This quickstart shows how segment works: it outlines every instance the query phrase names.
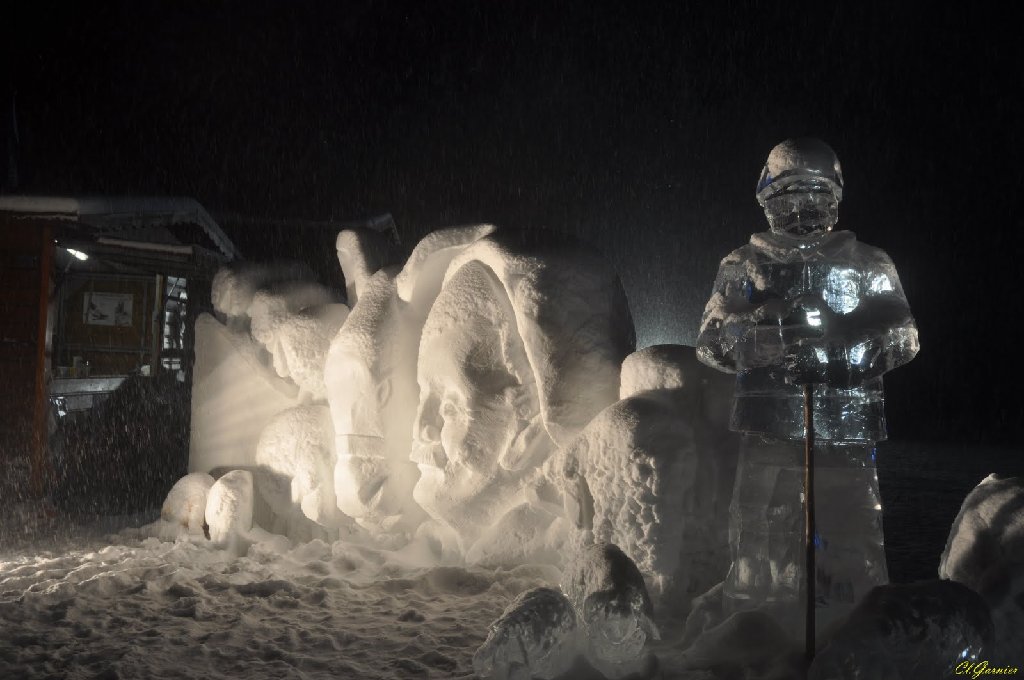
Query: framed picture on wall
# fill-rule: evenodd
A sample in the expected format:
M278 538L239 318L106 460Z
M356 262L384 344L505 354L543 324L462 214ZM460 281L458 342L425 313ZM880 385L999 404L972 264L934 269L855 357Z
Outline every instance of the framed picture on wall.
M102 293L92 292L84 294L83 311L83 322L88 325L111 326L132 326L132 308L134 296L130 293Z

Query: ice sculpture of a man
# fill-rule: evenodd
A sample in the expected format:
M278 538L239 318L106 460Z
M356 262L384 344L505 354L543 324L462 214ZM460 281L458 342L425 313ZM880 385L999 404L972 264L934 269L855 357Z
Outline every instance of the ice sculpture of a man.
M723 259L701 325L697 354L704 363L737 375L730 429L744 433L730 513L731 566L723 590L725 612L756 608L770 609L794 627L802 620L802 582L803 384L812 383L817 499L817 566L816 585L819 628L846 611L872 587L887 582L873 442L885 439L882 374L912 359L919 349L918 334L894 266L884 251L858 242L851 231L834 231L843 189L841 166L832 149L820 140L804 138L784 141L772 149L757 187L757 198L769 221L770 231L751 235L751 241Z
M413 496L434 520L453 532L466 559L477 564L519 563L532 559L558 562L567 526L562 517L562 501L553 472L543 469L557 446L565 445L596 413L616 399L619 385L618 366L632 347L632 324L618 278L604 262L584 250L523 245L498 233L476 242L449 265L443 286L427 317L421 338L417 374L420 390L412 457L421 471Z

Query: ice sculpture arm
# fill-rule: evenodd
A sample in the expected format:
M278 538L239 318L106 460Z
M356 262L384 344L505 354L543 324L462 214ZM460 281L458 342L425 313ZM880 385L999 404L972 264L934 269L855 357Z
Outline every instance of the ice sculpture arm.
M697 356L703 363L729 373L759 366L775 365L781 362L783 351L780 323L790 307L789 302L779 296L765 292L747 271L755 269L738 251L722 260L711 295L704 312L697 344Z
M861 283L856 306L850 312L833 314L825 307L822 337L818 340L803 341L786 349L788 382L824 382L834 388L851 388L877 377L913 359L919 349L918 333L894 265L883 251L872 249L871 257L861 264Z

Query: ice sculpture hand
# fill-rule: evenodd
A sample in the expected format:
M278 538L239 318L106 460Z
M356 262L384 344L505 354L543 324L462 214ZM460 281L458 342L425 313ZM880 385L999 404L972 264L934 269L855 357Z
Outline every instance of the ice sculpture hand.
M792 303L780 297L776 297L768 300L759 306L755 314L758 324L765 325L780 325L792 312Z
M791 348L784 356L785 379L786 383L795 385L814 384L824 384L833 389L853 389L863 384L868 375L867 370L872 366L873 358L868 356L867 349L864 356L851 358L851 353L842 345L837 343L803 342Z
M817 339L826 337L833 328L835 314L820 295L805 294L788 301L788 312L781 322L784 328L784 334L794 340Z
M799 344L788 350L784 357L785 377L786 383L795 385L818 384L826 382L827 376L827 362L822 360L820 355L825 351L813 344Z

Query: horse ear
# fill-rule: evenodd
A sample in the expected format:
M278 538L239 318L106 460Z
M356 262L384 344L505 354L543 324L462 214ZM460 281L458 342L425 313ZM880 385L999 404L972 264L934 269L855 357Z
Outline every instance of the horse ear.
M500 456L498 462L503 469L510 471L518 471L524 469L539 452L553 449L554 445L543 424L543 419L538 413L526 426L522 428L509 447Z

